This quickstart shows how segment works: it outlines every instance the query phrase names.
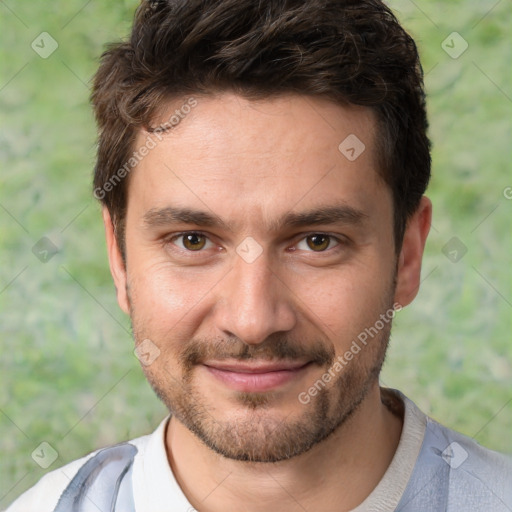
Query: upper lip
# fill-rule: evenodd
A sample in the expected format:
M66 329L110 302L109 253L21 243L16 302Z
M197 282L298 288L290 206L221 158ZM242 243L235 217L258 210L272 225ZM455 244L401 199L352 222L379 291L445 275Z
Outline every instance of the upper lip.
M209 367L210 367L220 370L241 373L264 373L287 370L296 370L304 366L310 362L308 361L271 361L249 362L238 362L216 361L208 361L202 364Z

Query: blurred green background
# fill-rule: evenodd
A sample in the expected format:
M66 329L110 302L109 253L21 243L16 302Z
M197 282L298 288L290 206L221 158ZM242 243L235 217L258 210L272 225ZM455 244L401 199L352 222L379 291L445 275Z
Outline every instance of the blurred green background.
M166 413L145 380L133 352L128 320L117 307L113 285L109 274L99 207L91 196L90 187L95 147L95 129L88 101L89 82L105 43L127 35L136 1L103 2L78 0L46 2L0 0L0 331L1 341L0 432L0 509L4 507L45 473L104 445L115 443L152 431ZM510 73L512 13L509 2L468 0L416 2L401 0L389 3L419 44L426 75L434 166L429 194L434 204L434 221L424 260L422 288L414 304L397 315L382 382L402 390L432 417L494 449L512 452L512 294L511 235L512 202L511 149L512 90ZM30 454L45 440L58 452L58 459L45 471L36 464ZM59 251L45 263L35 256L46 236ZM48 32L59 47L43 59L55 43L41 32Z

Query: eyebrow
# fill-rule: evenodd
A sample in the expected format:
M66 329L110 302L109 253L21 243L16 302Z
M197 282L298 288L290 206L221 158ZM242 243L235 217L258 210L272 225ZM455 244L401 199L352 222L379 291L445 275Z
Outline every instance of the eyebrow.
M224 229L228 231L232 231L229 225L217 216L207 212L188 208L168 207L160 209L151 209L144 214L143 219L144 225L148 228L157 228L157 227L180 223L191 224L208 227L216 227Z
M278 231L283 229L326 224L338 224L359 225L369 216L362 211L346 204L323 206L302 212L289 212L282 218L270 223L270 231ZM232 232L234 231L233 226L214 214L205 211L176 207L166 207L158 209L154 208L146 212L143 217L143 222L146 228L150 229L179 223L190 224L212 228L217 228Z
M357 225L361 223L369 216L362 211L347 205L324 206L303 212L291 212L284 216L283 218L273 225L273 229L279 230L285 227L300 227L312 225L331 224L342 224Z

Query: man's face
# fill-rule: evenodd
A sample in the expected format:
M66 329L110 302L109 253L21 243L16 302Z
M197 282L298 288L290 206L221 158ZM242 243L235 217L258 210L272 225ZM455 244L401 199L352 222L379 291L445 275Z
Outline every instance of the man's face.
M126 229L126 272L111 254L120 304L131 316L136 343L160 355L143 370L154 389L173 415L210 447L228 457L241 460L278 461L304 452L342 425L376 383L388 340L390 321L371 335L349 362L344 356L358 336L377 323L400 299L395 290L397 259L394 251L392 193L378 176L374 151L375 121L370 109L345 108L324 100L291 95L253 103L231 93L197 100L199 104L144 157L130 177ZM307 392L331 368L333 376L311 393ZM340 371L331 367L340 356L346 362ZM148 134L140 133L135 148L142 146ZM161 119L165 120L180 104L173 104ZM354 135L366 145L354 147Z

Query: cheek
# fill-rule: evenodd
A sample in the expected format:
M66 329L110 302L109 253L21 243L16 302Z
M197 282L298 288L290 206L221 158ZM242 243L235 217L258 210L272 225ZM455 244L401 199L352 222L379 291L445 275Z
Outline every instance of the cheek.
M187 297L188 286L183 286L177 279L169 279L169 275L164 272L143 271L138 273L131 279L131 287L134 304L139 311L150 317L159 317L162 321L166 318L172 319L176 315L183 311L191 301L191 297Z
M204 308L209 294L219 279L215 279L214 273L194 272L189 269L183 270L162 262L150 264L146 262L138 266L135 261L132 267L133 273L129 270L128 277L130 288L130 299L135 323L144 324L145 328L151 330L153 336L158 336L173 330L177 332L190 329L197 323L199 317L204 314Z
M389 307L389 303L392 299L392 276L389 269L385 272L378 265L372 270L370 266L358 267L333 270L317 275L314 280L303 276L297 280L294 288L296 295L304 305L304 313L313 323L317 324L336 345L340 343L344 346L366 328L374 324L380 314L385 312Z

